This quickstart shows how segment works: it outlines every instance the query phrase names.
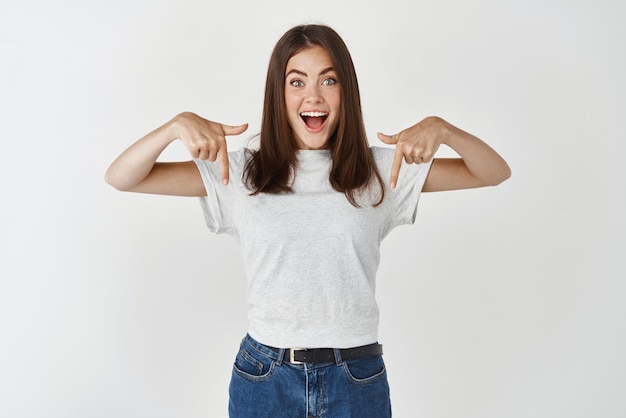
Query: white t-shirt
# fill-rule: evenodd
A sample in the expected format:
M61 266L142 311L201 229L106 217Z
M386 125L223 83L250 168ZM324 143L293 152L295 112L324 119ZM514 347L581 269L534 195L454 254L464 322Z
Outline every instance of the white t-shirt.
M219 162L195 160L208 194L201 201L206 222L211 232L231 234L240 242L247 277L249 310L249 335L264 344L280 348L298 347L311 348L346 348L365 345L378 341L379 312L375 297L375 282L380 256L380 242L395 226L414 222L418 199L431 164L403 164L396 189L389 189L388 184L394 148L371 147L372 152L386 186L385 201L375 208L365 200L358 208L350 204L344 194L332 189L329 180L331 162L329 150L298 150L298 165L293 186L294 193L269 194L264 192L252 197L242 181L242 174L248 153L243 149L229 153L230 184L225 187L221 182ZM377 190L377 182L371 190Z

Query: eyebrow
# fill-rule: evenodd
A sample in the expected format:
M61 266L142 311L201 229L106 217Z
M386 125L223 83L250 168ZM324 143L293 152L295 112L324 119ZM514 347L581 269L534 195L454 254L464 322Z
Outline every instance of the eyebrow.
M308 77L308 75L304 72L297 69L292 69L285 75L287 76L293 73L306 77ZM334 67L330 67L326 68L319 73L319 75L323 75L329 72L334 71Z

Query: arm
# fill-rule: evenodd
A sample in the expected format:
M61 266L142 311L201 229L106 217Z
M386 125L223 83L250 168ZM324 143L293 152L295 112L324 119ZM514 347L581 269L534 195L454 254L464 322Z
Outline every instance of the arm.
M207 194L196 165L193 161L166 163L155 162L163 150L176 139L180 139L190 153L191 157L212 161L220 160L223 183L228 184L228 157L225 136L241 134L247 129L247 125L229 126L209 121L189 112L183 112L162 126L151 132L136 142L118 156L105 173L105 181L117 189L123 191L185 196L202 196Z
M476 137L454 126L439 117L427 117L419 123L392 136L382 134L378 134L379 139L386 144L395 144L396 152L391 171L390 187L395 188L403 157L407 163L419 163L431 161L441 144L445 144L454 150L462 158L436 159L433 163L423 188L424 192L462 189L497 185L510 177L511 171L504 159L485 143Z

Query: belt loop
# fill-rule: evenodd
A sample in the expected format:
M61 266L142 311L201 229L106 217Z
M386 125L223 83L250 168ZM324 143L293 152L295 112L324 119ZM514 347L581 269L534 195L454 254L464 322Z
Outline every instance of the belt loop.
M336 348L334 348L333 351L334 351L335 361L337 366L341 366L343 363L342 357L341 356L340 349Z
M277 366L281 366L284 358L285 350L286 349L281 348L279 350L278 348L278 353L276 363Z

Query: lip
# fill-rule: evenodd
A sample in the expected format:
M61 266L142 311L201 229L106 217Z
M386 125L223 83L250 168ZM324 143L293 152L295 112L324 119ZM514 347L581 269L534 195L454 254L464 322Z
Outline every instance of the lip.
M316 110L305 110L299 113L300 119L306 130L310 133L315 134L321 132L325 127L328 119L329 113L328 111L319 110L315 109ZM321 123L318 127L312 128L307 124L305 118L307 117L319 117L323 118Z

